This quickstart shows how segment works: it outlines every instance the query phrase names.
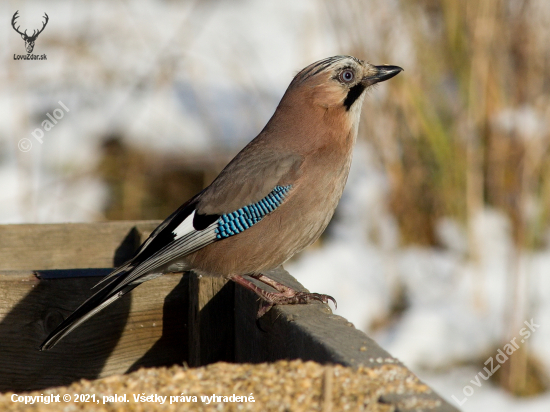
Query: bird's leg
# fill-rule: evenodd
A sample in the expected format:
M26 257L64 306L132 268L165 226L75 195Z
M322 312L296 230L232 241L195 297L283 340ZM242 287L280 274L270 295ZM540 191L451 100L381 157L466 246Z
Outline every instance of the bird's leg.
M291 288L286 286L262 274L253 274L249 276L261 282L270 286L278 291L278 292L290 294L292 297L292 295L290 291L296 292Z
M270 278L262 274L254 274L250 276L260 281L261 282L270 286L277 290L281 295L281 297L288 297L298 301L280 302L273 302L279 304L298 304L307 303L311 301L320 301L327 304L329 299L337 306L336 300L332 296L328 295L320 294L316 293L300 292L293 289Z
M255 274L250 276L274 288L278 292L270 292L261 288L252 282L238 275L232 277L232 280L246 288L251 290L264 299L265 302L259 310L257 316L258 318L262 316L275 304L283 305L288 304L304 304L315 301L326 303L330 300L336 305L335 299L331 296L316 293L300 292L273 280L262 274Z

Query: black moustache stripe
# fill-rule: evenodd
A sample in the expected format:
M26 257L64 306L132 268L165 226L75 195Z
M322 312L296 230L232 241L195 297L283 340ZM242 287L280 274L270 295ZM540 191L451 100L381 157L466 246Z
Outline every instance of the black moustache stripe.
M350 88L347 95L345 100L344 101L344 106L346 107L346 111L350 111L349 110L353 104L361 95L365 89L364 85L360 83L358 83L358 84Z

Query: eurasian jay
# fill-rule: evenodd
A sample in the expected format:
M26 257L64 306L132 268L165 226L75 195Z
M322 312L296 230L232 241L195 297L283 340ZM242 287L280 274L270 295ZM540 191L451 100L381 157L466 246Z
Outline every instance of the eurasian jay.
M294 77L272 117L258 136L242 149L209 186L189 200L162 222L139 248L132 259L115 270L97 284L103 286L79 307L51 333L41 346L41 350L50 349L65 336L85 321L142 283L167 273L192 270L200 274L225 277L257 293L266 301L257 316L263 315L273 304L291 304L333 300L331 296L296 291L267 277L263 273L279 266L316 240L327 227L342 194L347 178L358 128L362 102L368 87L396 76L403 69L396 66L375 66L350 56L334 56L309 65ZM274 288L278 292L268 292L242 276L248 275Z

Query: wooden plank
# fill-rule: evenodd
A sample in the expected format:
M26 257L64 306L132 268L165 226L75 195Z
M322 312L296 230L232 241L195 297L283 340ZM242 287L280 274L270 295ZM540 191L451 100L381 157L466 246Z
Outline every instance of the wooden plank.
M158 225L161 221L118 221L116 222L84 223L0 225L0 270L28 270L51 269L95 268L105 268L117 266L130 258L135 250L148 234Z
M181 274L166 275L146 283L121 299L79 327L50 351L40 352L37 347L55 327L91 294L90 288L97 282L97 278L91 277L51 279L40 280L30 271L0 272L0 391L22 391L69 384L82 378L93 379L134 370L141 366L158 366L184 362L188 358L187 347L188 336L186 326L188 303L188 277Z
M365 334L354 327L349 321L332 313L328 305L317 303L304 305L275 306L257 322L256 315L260 304L255 294L239 286L235 290L235 361L257 363L274 361L282 359L298 359L315 361L321 363L335 363L351 367L362 365L369 368L376 368L388 365L404 366ZM429 394L396 394L378 401L396 406L406 404L410 409L399 407L399 411L414 410L422 404L422 400L432 399L437 407L423 410L442 412L459 411L433 392ZM270 277L297 290L308 291L282 268L268 273ZM258 285L270 289L263 284L257 283Z
M93 276L103 276L111 270L103 268L120 264L130 258L141 243L160 222L154 221L125 221L79 224L19 225L0 225L0 270L0 309L0 371L0 390L27 390L67 384L82 378L91 379L129 371L141 366L168 365L185 361L188 357L187 344L188 276L168 275L149 282L115 303L77 329L51 351L39 353L38 346L51 331L93 292L89 290L98 280ZM28 269L40 270L36 275Z
M104 275L111 266L120 264L131 257L137 247L160 222L142 221L52 225L0 225L0 361L0 391L23 391L65 385L82 378L93 379L134 370L142 366L160 366L187 361L196 366L218 361L259 362L298 358L325 363L337 363L348 366L376 368L385 365L402 365L363 333L357 330L345 319L332 314L328 306L320 304L275 307L257 322L255 316L259 307L259 300L255 294L223 279L184 274L166 275L148 282L113 304L76 330L51 351L39 353L38 346L54 327L91 295L90 287L97 282L93 268L97 269L97 275ZM441 412L457 410L433 393L429 394L393 394L380 398L379 402L401 411L416 409L422 399L434 399L439 406L428 410ZM266 274L298 290L306 290L283 269ZM41 270L41 280L30 270ZM59 269L78 269L70 273Z
M195 367L219 361L233 362L234 358L234 302L234 283L223 278L209 277L203 277L191 272L189 278L189 352L188 365Z

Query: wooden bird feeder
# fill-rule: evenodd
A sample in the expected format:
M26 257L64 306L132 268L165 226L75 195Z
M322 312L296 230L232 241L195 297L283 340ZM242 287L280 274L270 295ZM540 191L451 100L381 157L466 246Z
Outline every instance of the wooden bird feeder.
M126 261L160 222L156 221L113 221L97 223L0 225L0 371L0 391L29 391L70 384L79 379L95 379L117 374L123 374L140 368L186 363L190 366L200 366L219 361L259 363L285 359L299 359L356 367L361 364L371 368L400 363L344 318L333 314L326 305L316 304L275 307L257 322L255 318L259 305L257 295L223 279L203 277L190 273L164 275L139 287L92 318L69 335L50 351L40 352L38 346L58 324L92 294L91 287L114 267ZM434 399L432 411L457 411L454 407L432 392L421 394L396 394L378 402L406 406L415 411L415 399ZM306 290L284 270L268 274L281 282L298 289ZM405 411L402 406L394 410Z

